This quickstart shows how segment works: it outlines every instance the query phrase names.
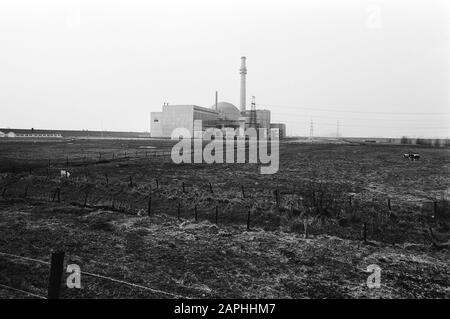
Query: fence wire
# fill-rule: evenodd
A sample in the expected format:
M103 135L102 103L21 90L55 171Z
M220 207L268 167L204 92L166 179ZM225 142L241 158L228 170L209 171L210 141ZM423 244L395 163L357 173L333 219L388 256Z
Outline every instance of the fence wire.
M81 274L101 279L106 280L120 284L145 290L150 291L154 293L161 294L173 297L179 299L192 299L189 297L180 295L149 287L121 280L107 276L89 272L81 271ZM12 254L4 252L0 252L0 255L8 257L15 259L19 259L27 261L35 262L47 265L50 265L50 262L28 257ZM13 290L39 298L44 299L48 298L35 294L16 288L1 284L0 283L0 287Z
M5 285L0 283L0 288L7 289L18 292L34 297L41 299L47 299L46 297L32 293L27 291L12 287Z

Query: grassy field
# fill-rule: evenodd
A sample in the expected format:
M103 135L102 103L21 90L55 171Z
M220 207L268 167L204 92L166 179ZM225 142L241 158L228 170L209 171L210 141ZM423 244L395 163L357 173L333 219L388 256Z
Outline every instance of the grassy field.
M73 141L52 142L0 142L0 252L47 260L52 250L66 251L66 263L77 263L82 270L189 297L356 298L404 298L413 297L450 298L450 252L434 248L427 233L430 227L440 232L449 232L450 213L444 196L450 184L450 149L406 145L312 144L282 143L280 147L280 171L273 175L260 175L258 164L174 164L166 154L174 143L168 141ZM42 295L46 294L48 267L0 256L0 283ZM64 289L63 298L140 298L166 298L171 296L86 276L82 276L82 290ZM376 264L382 268L382 286L378 289L368 289L366 266ZM25 297L19 293L0 289L0 298ZM403 153L420 152L420 161L403 160ZM70 178L60 178L60 171L68 167ZM362 240L365 227L367 241ZM247 231L248 214L251 227ZM151 211L148 217L150 195Z

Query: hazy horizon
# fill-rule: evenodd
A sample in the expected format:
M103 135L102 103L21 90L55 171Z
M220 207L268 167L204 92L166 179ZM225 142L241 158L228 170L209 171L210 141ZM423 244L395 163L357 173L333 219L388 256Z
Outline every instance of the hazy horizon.
M247 57L247 97L255 96L258 107L271 110L272 122L286 122L288 135L309 136L311 119L314 123L314 136L336 136L338 120L340 134L349 137L407 137L444 138L450 136L450 7L446 0L418 1L362 1L352 0L336 3L332 1L180 1L41 1L7 0L0 3L0 38L2 42L0 53L0 127L47 129L129 131L140 132L149 131L150 112L160 111L164 102L171 104L192 104L208 107L214 103L214 92L219 90L219 100L239 105L239 68L241 55Z

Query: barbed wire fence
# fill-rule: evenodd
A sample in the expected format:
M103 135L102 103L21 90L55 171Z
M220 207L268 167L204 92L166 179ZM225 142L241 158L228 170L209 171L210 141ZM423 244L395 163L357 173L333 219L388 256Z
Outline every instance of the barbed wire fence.
M160 163L170 160L171 151L143 151L127 152L121 153L99 153L98 157L78 156L71 159L67 156L49 160L45 166L24 172L13 172L2 179L3 183L0 187L0 196L5 200L41 201L54 204L62 203L85 208L106 209L128 214L152 215L162 213L175 216L179 219L207 219L216 223L245 225L247 231L257 225L264 225L268 218L284 216L295 217L299 215L300 203L310 201L307 206L318 211L323 202L323 197L327 190L319 188L327 182L316 179L297 178L305 183L301 185L272 185L252 187L236 184L231 194L222 194L219 186L212 182L200 183L181 181L163 181L155 178L143 181L132 174L121 174L119 178L103 173L92 173L88 166L113 162L119 165L124 161L143 159ZM427 207L427 215L432 219L440 213L440 199L434 196L428 196L422 199L401 200L388 192L365 188L365 191L377 193L383 202L375 202L382 209L382 214L395 215L396 207L407 205L419 205ZM357 195L345 189L330 196L331 206L354 210L358 204ZM186 297L95 273L83 272L84 275L134 287L147 291L176 298ZM0 288L7 289L37 298L49 298L45 296L0 283ZM51 266L51 262L0 252L4 258L16 258ZM368 237L368 220L361 222L361 239L366 241ZM278 214L257 214L258 209L272 211Z
M0 288L7 289L29 296L41 299L59 299L63 284L63 278L65 253L61 251L52 252L50 259L52 261L50 262L34 258L27 257L4 252L0 252L0 256L14 260L20 259L19 260L41 264L49 266L48 286L47 291L47 296L45 296L31 292L15 287L0 283ZM164 290L152 288L147 286L141 285L99 274L85 271L80 271L80 275L83 275L115 283L115 284L124 285L131 287L140 289L154 294L166 296L178 299L191 299L190 297L165 291Z
M159 198L165 198L177 201L178 207L171 210L176 212L179 217L180 209L194 211L200 210L206 194L206 210L217 209L218 204L226 202L226 209L231 211L240 205L245 214L254 207L256 202L262 203L266 202L272 208L284 210L293 210L296 200L289 195L296 195L297 189L280 185L270 185L270 188L249 189L245 190L244 185L237 185L233 199L222 196L220 192L213 192L216 186L209 182L204 185L196 185L182 181L175 185L166 182L164 185L156 178L152 181L139 184L131 173L127 180L110 177L107 172L99 181L99 174L89 173L87 167L91 164L98 164L103 162L101 152L96 160L88 162L84 156L81 161L67 157L49 162L45 169L31 171L26 174L14 174L5 179L1 188L1 197L6 198L16 198L33 199L54 202L63 202L78 206L109 209L131 213L150 211ZM378 193L385 196L382 206L386 208L391 212L394 205L401 205L414 203L432 205L434 216L438 211L438 199L430 197L417 200L399 200L389 193L366 188L366 191ZM139 158L154 159L159 162L170 159L170 151L137 152L123 152L123 158L130 160L133 155L135 160ZM322 183L323 181L304 178L296 178L307 183L301 187L313 187L310 183ZM334 204L342 205L347 199L339 198L333 198ZM348 207L352 205L352 201L356 194L348 193ZM121 161L121 157L117 155L110 155L111 161ZM287 202L282 200L283 194L290 198ZM234 222L243 220L238 215ZM301 199L302 195L298 194L297 199ZM64 163L65 170L60 169ZM311 197L316 197L314 191ZM229 204L234 200L234 205ZM193 191L191 195L186 194Z

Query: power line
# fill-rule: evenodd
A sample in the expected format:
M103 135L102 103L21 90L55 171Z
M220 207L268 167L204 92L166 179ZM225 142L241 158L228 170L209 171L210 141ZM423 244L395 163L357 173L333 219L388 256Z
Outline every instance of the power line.
M340 110L332 109L313 108L303 107L295 107L296 109L311 110L329 112L349 113L368 114L379 114L400 115L441 115L450 114L450 112L398 112L394 112L372 111L362 111L344 110L338 109ZM288 108L290 107L282 106L278 106L279 108L284 109ZM271 106L272 109L275 106Z
M340 124L341 127L355 127L376 128L381 128L398 129L403 130L407 129L411 130L420 129L434 129L438 130L443 129L449 129L450 131L450 127L431 127L433 126L427 127L403 127L397 126L371 125L367 125L347 124ZM317 122L317 125L322 126L331 126L336 127L336 124L331 123L327 123ZM298 123L300 122L295 122Z
M340 126L343 127L343 126L348 127L365 127L382 128L405 129L450 129L450 126L444 126L438 125L441 123L437 123L429 126L419 126L409 125L406 123L403 125L393 126L385 125L385 123L378 123L374 122L373 124L347 124L340 122ZM316 124L328 126L332 126L336 127L336 123L324 122L320 122L320 121ZM304 123L306 126L309 121L302 121L290 120L287 122L296 123ZM377 125L374 124L376 123Z
M343 119L348 120L355 120L362 121L360 120L377 121L384 121L405 122L418 122L422 123L425 121L422 119L396 119L388 118L384 119L376 118L362 118L346 117ZM335 119L338 117L336 116L328 116L316 115L312 116L308 115L304 115L293 113L279 112L275 112L273 113L284 115L291 117L293 116L296 117L301 117L308 118L312 117L317 118ZM449 122L449 120L443 119L435 119L431 120L427 120L427 122L441 121L447 123Z

